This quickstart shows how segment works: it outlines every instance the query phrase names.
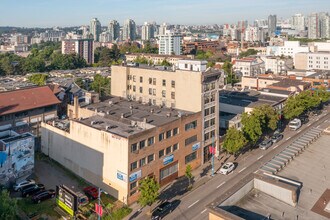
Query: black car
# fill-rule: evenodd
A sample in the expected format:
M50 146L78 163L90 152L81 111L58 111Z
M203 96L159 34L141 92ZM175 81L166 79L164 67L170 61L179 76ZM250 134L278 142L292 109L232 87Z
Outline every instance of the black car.
M317 116L322 114L322 111L318 109L312 111L312 115Z
M153 211L151 219L154 220L159 220L166 216L166 215L170 213L179 205L180 201L179 200L175 200L171 202L165 202L158 206L154 212Z
M52 198L56 197L55 196L55 190L49 189L51 190L43 190L33 195L35 196L32 197L32 201L35 203L41 203L39 202Z
M302 124L305 124L309 122L309 120L308 116L304 115L300 116L299 119L300 119Z
M278 142L283 139L283 134L277 133L273 135L272 138L271 137L273 143L274 143Z
M44 185L42 184L35 184L33 185L32 185L22 188L22 197L30 197L28 196L33 195L38 192L45 189Z

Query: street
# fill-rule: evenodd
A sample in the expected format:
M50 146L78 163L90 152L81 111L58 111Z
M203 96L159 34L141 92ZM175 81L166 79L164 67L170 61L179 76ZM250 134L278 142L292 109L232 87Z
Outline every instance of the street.
M282 151L286 146L290 144L301 135L309 130L310 128L315 127L323 129L330 125L330 114L328 114L330 108L327 106L321 115L310 117L310 121L302 126L299 130L293 131L286 129L284 132L284 138L278 143L273 144L268 150L262 150L258 148L244 154L236 160L238 164L234 171L227 175L217 174L207 182L192 192L172 198L173 200L177 199L181 201L180 205L171 213L163 219L180 219L185 220L198 219L208 219L208 213L205 207L217 198L250 173L257 172L260 166L271 159L275 155ZM146 215L141 213L136 219L148 219ZM216 171L219 167L215 167Z

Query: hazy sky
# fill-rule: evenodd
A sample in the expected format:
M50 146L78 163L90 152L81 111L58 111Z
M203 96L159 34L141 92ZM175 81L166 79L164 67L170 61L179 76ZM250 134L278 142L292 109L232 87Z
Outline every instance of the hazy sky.
M100 21L102 25L107 25L110 20L115 19L122 25L125 19L132 18L137 24L141 24L145 21L155 21L159 23L165 22L175 24L214 24L233 23L243 19L251 21L255 19L267 18L268 14L277 14L278 18L286 18L295 13L300 13L307 14L313 12L330 11L330 0L237 0L233 1L215 0L0 0L0 26L40 27L65 26L70 26L88 24L93 17L97 17Z

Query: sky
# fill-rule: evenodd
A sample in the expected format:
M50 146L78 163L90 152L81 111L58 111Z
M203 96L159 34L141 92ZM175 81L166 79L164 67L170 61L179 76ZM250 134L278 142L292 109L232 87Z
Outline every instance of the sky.
M35 27L52 27L57 26L62 27L84 25L88 25L93 17L98 18L102 25L106 26L110 20L116 20L122 25L127 18L131 18L138 24L142 24L146 21L161 23L166 22L172 24L181 24L194 25L235 23L239 20L247 20L251 22L256 19L260 19L267 18L269 14L276 14L278 18L288 18L296 13L309 14L313 12L319 12L323 11L330 12L330 0L237 0L233 1L221 0L0 0L0 26Z

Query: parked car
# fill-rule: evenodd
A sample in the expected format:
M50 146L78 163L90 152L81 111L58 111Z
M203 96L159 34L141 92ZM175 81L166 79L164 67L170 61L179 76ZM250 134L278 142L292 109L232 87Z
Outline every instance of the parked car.
M301 127L302 123L301 119L296 118L294 119L293 120L289 122L289 128L292 130L297 130Z
M83 190L87 197L93 199L97 199L99 194L98 189L95 187L89 186L83 189Z
M171 202L169 202L167 201L158 206L152 214L151 219L154 220L159 220L163 218L168 214L170 213L179 205L180 201L179 200L175 200Z
M227 163L223 165L219 171L219 173L227 175L228 174L233 171L235 167L234 163L230 162L227 162Z
M272 137L271 139L273 143L274 143L278 142L283 139L283 134L279 133L275 133Z
M76 192L76 193L78 197L78 206L83 206L89 203L89 200L87 196L80 192Z
M316 109L312 111L312 115L317 116L321 115L322 113L322 111L318 109Z
M263 150L265 150L272 146L273 142L272 139L267 139L263 141L259 144L259 148Z
M52 198L56 197L55 196L55 190L51 189L49 190L44 190L40 191L37 193L33 195L32 200L35 203L41 203L39 202Z
M35 185L30 185L22 188L21 193L22 191L22 197L29 197L30 195L34 195L36 193L45 189L44 185L42 184L33 184Z
M31 179L28 179L21 181L13 185L13 187L14 191L18 191L22 189L21 188L26 186L35 184L35 181Z

